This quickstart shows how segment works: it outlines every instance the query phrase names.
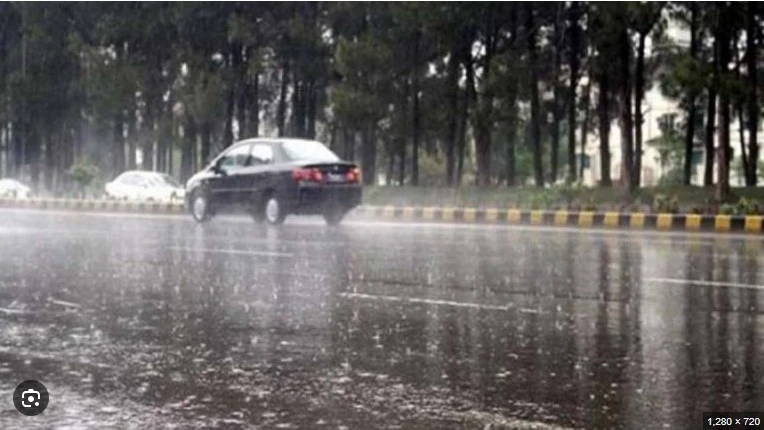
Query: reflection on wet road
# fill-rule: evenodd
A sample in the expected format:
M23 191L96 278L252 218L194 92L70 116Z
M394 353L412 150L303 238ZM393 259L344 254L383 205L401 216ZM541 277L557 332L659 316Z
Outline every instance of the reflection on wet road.
M760 238L642 235L581 231L355 224L332 228L308 221L270 228L239 219L220 219L202 227L183 217L79 216L6 210L0 214L0 396L6 396L0 412L0 428L250 428L485 428L645 428L696 428L704 411L761 410L764 402L764 294ZM16 412L10 399L14 386L26 378L45 383L52 399L44 414L30 419Z

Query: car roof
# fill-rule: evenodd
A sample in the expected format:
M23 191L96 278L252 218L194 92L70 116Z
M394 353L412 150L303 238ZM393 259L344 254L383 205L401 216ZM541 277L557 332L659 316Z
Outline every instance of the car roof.
M121 176L129 174L133 174L146 175L146 176L151 175L159 175L163 173L161 172L152 171L140 170L130 170L122 172L120 175L117 176Z
M0 178L0 183L12 183L21 185L25 185L22 182L16 179L10 178Z
M263 137L263 138L257 137L259 138L251 138L245 139L235 142L232 146L241 144L264 143L316 143L314 142L322 143L319 141L314 139L294 138L283 138L285 137L267 138Z

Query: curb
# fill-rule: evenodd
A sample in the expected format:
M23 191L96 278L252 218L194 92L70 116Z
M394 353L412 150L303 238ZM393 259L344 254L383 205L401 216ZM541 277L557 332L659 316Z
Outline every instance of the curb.
M388 220L471 223L482 224L507 224L570 227L597 227L642 230L682 231L695 232L744 232L754 234L761 234L764 216L752 215L745 216L729 215L716 215L653 213L585 212L503 209L491 208L487 209L465 208L371 206L370 206L361 206L354 211L358 215Z
M704 232L743 232L761 235L764 222L764 216L754 215L717 215L650 213L592 212L549 211L488 208L489 209L433 207L366 206L360 206L353 211L353 215L383 220L441 222L507 225L526 225L572 227L598 227L637 230L650 230ZM139 202L104 200L44 199L16 199L0 198L0 208L58 209L86 211L141 213L180 214L185 212L183 203Z
M182 203L135 202L111 200L86 200L64 199L16 199L0 198L0 208L55 209L75 210L82 211L115 212L144 213L173 214L184 213L184 207Z

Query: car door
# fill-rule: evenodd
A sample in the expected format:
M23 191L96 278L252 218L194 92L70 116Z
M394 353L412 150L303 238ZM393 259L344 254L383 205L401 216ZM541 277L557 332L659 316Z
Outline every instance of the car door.
M133 173L129 173L119 180L119 188L121 192L123 198L129 200L140 200L140 189L141 185L139 175Z
M264 175L270 168L273 162L273 150L270 143L262 142L253 143L250 156L247 164L236 173L236 190L233 198L241 205L246 207L253 202L262 191L264 180Z
M219 204L228 205L234 202L239 192L241 177L240 178L241 170L249 164L251 155L251 144L242 144L236 146L227 152L217 163L217 171L214 177L210 181L210 189L212 193L213 200Z

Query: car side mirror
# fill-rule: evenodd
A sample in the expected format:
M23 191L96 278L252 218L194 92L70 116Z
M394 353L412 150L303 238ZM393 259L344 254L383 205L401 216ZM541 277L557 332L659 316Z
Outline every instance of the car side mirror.
M225 176L226 175L226 171L221 166L220 160L219 160L211 166L211 171L214 173Z

